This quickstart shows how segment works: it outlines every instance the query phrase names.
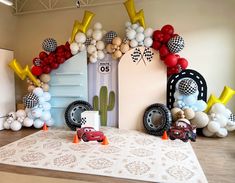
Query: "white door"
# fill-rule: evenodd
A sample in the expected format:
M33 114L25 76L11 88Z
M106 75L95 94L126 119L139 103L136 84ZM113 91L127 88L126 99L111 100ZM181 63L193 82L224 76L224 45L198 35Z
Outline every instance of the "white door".
M13 58L13 51L8 50L0 49L0 117L4 116L10 112L13 111L15 111L15 88L14 75L14 71L13 71L9 68L8 64ZM0 130L4 129L3 128L3 121L5 120L4 118L0 118Z

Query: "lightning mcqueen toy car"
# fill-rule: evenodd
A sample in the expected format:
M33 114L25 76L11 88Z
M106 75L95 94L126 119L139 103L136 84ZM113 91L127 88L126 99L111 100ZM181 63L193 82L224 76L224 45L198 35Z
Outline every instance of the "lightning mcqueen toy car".
M101 142L103 141L105 137L103 133L104 132L98 131L94 131L96 130L92 127L84 127L77 130L77 132L78 138L82 139L84 142L95 141Z

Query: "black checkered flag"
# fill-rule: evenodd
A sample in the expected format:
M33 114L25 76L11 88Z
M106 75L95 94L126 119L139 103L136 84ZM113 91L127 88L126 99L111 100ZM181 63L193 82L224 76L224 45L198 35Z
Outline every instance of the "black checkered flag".
M26 108L32 108L38 105L39 101L39 100L38 96L33 93L31 93L27 94L27 95L23 97L23 102Z
M186 95L190 95L196 93L197 89L198 91L198 86L196 82L192 79L190 78L187 78L180 80L178 86L179 92L182 94Z
M173 37L169 40L167 44L168 48L171 53L177 53L181 51L184 47L185 43L184 45L184 41L182 37L180 36L177 36Z
M41 66L42 61L41 60L40 58L37 58L33 60L33 64L36 66Z
M235 115L231 113L229 119L231 121L235 122Z
M117 37L117 33L113 31L110 31L106 33L104 39L106 44L111 44L113 39L116 37Z
M90 46L92 39L93 38L87 38L84 44L85 44L85 45L87 48L89 44Z
M135 48L134 52L131 54L131 55L133 62L137 63L140 62L140 61L142 58L141 50L139 48Z
M86 117L82 118L81 119L81 123L80 121L81 125L85 125L87 121L86 122Z
M148 62L151 62L154 54L149 47L146 47L143 54L145 58L146 58Z
M43 51L44 50L48 52L52 52L55 51L57 47L57 43L55 39L51 38L48 38L44 40L42 44Z

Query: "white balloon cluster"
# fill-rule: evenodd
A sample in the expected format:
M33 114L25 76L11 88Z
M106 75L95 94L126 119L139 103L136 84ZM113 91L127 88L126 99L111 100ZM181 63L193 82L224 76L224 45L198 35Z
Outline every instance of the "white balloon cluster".
M88 45L87 49L89 60L92 64L93 63L97 62L97 60L102 60L105 56L104 52L105 46L105 45L102 39L106 33L107 32L101 29L103 28L101 23L97 22L96 24L95 22L93 29L89 29L86 33L87 39L89 39L91 40L89 45Z
M75 37L75 42L74 42L70 44L70 48L72 55L76 55L76 54L85 50L86 50L86 44L85 46L86 39L86 35L84 33L80 32L78 32Z
M49 92L44 92L42 88L38 87L33 90L33 93L39 97L39 104L33 108L26 108L26 110L25 110L29 119L33 120L33 124L35 128L42 128L45 122L47 126L52 126L54 123L53 119L51 117L50 108L51 110L51 105L49 102L51 98L51 96Z
M153 43L152 34L153 34L153 30L152 28L148 28L144 29L143 27L138 24L132 24L129 22L127 22L126 25L126 37L129 41L130 39L130 46L133 48L139 46L151 47Z
M225 137L228 135L228 131L234 131L235 129L235 122L229 119L229 118L232 113L229 109L227 109L224 105L220 103L215 103L217 104L214 104L209 112L209 119L210 119L206 127L202 131L205 136L210 137L214 136L221 137Z
M22 127L23 126L29 127L28 125L32 126L33 124L33 120L30 119L25 116L27 116L25 111L23 110L19 110L15 112L10 112L8 115L7 119L4 121L3 126L6 129L10 129L14 131L19 131Z

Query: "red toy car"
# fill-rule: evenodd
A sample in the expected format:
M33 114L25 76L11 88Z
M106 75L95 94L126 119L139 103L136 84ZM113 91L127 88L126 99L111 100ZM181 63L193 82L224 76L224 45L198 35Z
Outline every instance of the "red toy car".
M101 142L103 141L105 137L103 133L104 132L98 131L94 131L96 130L92 127L84 127L77 130L77 132L78 138L83 140L84 142L95 141Z
M179 120L175 122L174 125L170 128L169 132L169 136L171 140L179 139L185 142L186 142L190 139L192 141L196 141L196 133L193 132L193 130L197 127L192 126L184 121L183 120Z

